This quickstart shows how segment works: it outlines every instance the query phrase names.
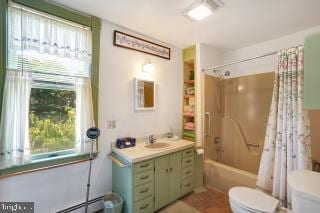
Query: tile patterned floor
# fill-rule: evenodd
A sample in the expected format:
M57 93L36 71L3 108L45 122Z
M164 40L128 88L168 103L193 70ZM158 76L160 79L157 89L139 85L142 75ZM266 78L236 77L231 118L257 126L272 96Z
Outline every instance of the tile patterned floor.
M201 212L191 206L180 200L177 201L166 207L156 212L158 213L201 213Z
M232 213L232 212L229 206L228 196L224 193L218 191L213 188L207 186L206 188L207 190L203 192L197 193L193 192L180 199L182 201L203 213Z

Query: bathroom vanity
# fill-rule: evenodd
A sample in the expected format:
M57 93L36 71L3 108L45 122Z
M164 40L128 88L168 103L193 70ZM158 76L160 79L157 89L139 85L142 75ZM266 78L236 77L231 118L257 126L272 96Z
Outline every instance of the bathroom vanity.
M153 212L171 203L186 194L192 191L193 187L194 157L194 142L183 140L165 142L163 140L154 144L156 148L148 148L144 142L137 143L136 147L122 149L112 148L112 159L113 157L112 170L112 174L113 180L112 185L113 191L118 193L125 199L124 208L124 213L145 213ZM157 148L166 143L170 145L163 148Z

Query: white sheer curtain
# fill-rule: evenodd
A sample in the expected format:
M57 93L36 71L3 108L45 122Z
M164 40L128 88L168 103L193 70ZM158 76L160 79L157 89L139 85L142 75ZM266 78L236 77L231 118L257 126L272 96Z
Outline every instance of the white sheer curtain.
M303 74L304 70L303 65L303 47L297 47L280 51L278 55L278 61L274 84L273 97L267 127L264 146L258 175L257 186L265 190L272 192L273 196L278 197L284 206L290 201L289 191L287 187L287 177L288 173L294 170L305 169L311 169L311 148L309 122L307 111L303 109L303 94L304 89L303 80Z
M40 85L46 88L46 85L68 85L73 84L77 94L76 101L77 108L76 121L76 149L80 152L87 152L85 131L87 127L93 127L93 116L90 78L92 46L91 30L83 26L60 19L41 12L23 8L18 5L12 5L9 7L8 20L8 55L7 74L5 82L3 104L1 117L0 136L0 158L1 168L20 164L26 161L30 158L29 139L29 101L31 88L36 85Z
M0 127L0 169L6 168L15 165L20 165L30 160L29 138L29 134L28 130L29 126L29 103L31 87L32 78L31 77L31 73L27 72L16 71L8 70L6 74L6 78L4 88L4 93L2 109L2 115Z
M15 69L21 68L23 59L23 66L30 71L35 71L43 73L71 75L89 77L90 75L92 48L92 39L91 30L58 19L49 15L42 15L32 11L11 7L9 8L8 29L9 33L8 44L8 52L9 58L8 68Z
M79 78L77 79L76 80L76 149L78 153L86 153L90 152L91 146L90 142L87 137L86 134L86 130L91 127L94 127L93 110L92 98L91 83L89 78Z

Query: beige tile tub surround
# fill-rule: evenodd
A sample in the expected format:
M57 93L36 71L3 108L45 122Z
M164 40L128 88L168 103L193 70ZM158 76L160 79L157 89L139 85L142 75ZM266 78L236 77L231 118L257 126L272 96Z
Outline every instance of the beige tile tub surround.
M165 149L154 150L148 149L144 147L146 145L147 137L145 137L141 139L137 139L137 142L135 147L126 148L122 149L119 149L114 146L112 147L112 151L125 159L130 163L134 163L153 158L168 154L192 147L195 147L195 143L190 141L180 139L176 141L167 141L170 145L170 147ZM161 139L160 137L157 141L166 140L165 138Z
M257 173L263 145L265 132L270 108L273 88L274 73L259 74L221 80L218 78L206 76L206 90L205 103L206 111L210 111L212 115L212 130L213 134L206 139L205 148L206 152L204 157L214 160L219 159L219 161L227 165L253 173ZM259 148L250 147L249 151L235 122L236 121L240 124L249 143L261 144ZM221 144L214 144L214 137L221 137ZM224 152L216 152L217 148Z
M265 133L270 107L273 89L274 74L272 71L271 73L267 73L247 76L229 79L224 80L224 105L225 115L237 118L241 123L247 134L249 141L261 143L260 152L263 147ZM309 111L312 151L312 159L320 162L320 109L313 109ZM258 167L255 165L251 165L250 168L253 168L253 171L257 171ZM238 90L242 87L241 91Z
M211 76L206 76L205 83L206 91L205 102L206 111L212 112L212 123L211 136L206 138L205 144L204 179L205 183L226 193L231 187L242 185L242 186L255 187L256 177L260 163L261 153L264 143L265 132L269 113L273 89L274 72L253 75L221 80ZM320 161L320 110L309 110L312 148L312 156L313 160ZM231 121L227 119L222 118L229 117L239 121L250 143L260 143L259 149L253 148L251 154L247 149L235 124ZM220 137L221 141L220 145L214 144L214 137ZM216 152L217 148L224 152Z

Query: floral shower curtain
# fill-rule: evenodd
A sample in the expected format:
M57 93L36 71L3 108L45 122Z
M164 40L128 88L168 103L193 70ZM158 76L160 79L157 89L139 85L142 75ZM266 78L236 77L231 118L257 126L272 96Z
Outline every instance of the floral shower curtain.
M287 177L288 173L294 170L305 169L311 169L311 148L309 122L307 111L303 109L303 74L304 70L303 65L303 47L297 47L283 50L278 53L278 60L277 69L275 73L274 88L271 107L267 127L264 146L258 174L257 186L262 189L270 192L281 201L282 205L286 205L290 201L290 197L287 186Z

